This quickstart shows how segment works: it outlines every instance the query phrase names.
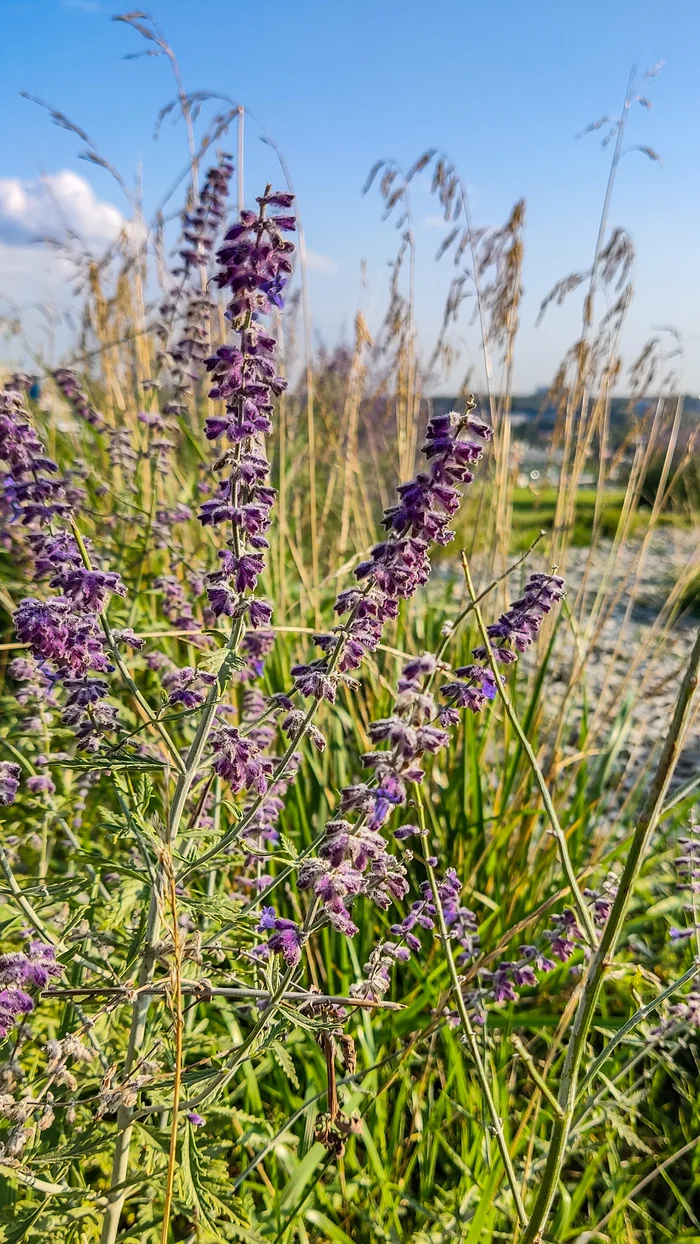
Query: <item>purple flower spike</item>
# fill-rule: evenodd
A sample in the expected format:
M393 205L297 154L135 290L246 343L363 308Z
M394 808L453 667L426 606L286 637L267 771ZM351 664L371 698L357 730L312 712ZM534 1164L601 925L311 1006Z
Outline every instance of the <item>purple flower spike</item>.
M200 506L199 519L203 525L230 529L226 547L219 551L220 568L205 577L209 607L215 617L239 618L247 615L252 629L262 632L269 625L273 610L267 602L250 599L265 568L266 536L276 492L269 485L269 464L260 443L271 432L275 400L286 388L286 380L277 374L275 364L276 342L264 329L260 319L282 304L282 292L292 269L293 244L281 235L295 228L294 217L268 216L268 207L289 207L294 197L284 192L260 196L258 212L242 211L238 222L226 233L223 246L217 251L216 285L231 292L226 316L237 335L235 342L222 345L204 362L211 382L209 397L225 406L206 420L204 433L210 441L224 438L228 444L214 468L223 473L214 493ZM262 635L257 645L246 635L243 650L250 660L239 680L246 681L260 677L270 644Z
M29 528L27 542L35 561L35 579L50 576L50 585L62 594L43 600L32 597L20 601L13 619L18 640L29 647L37 665L31 679L36 689L40 677L45 683L52 703L55 684L84 680L90 671L106 673L112 670L99 616L111 595L125 596L125 588L118 573L85 567L76 536L66 530L54 530L56 523L69 517L72 504L79 494L48 457L26 417L20 394L6 389L0 393L0 462L7 466L0 476L0 514ZM110 705L98 705L88 714L78 710L74 699L69 699L61 720L74 728L79 747L93 752L99 748L101 735L116 728L115 710ZM58 385L83 417L94 424L97 419L71 373L64 369L55 375ZM27 788L35 793L51 793L53 787L49 776L30 778ZM91 686L105 696L108 691L107 683L96 680ZM21 693L23 703L28 697L28 690Z

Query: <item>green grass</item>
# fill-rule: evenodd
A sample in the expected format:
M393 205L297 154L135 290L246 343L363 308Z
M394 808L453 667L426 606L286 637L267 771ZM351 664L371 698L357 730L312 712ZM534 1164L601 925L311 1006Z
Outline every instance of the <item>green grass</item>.
M514 551L523 551L529 547L540 529L550 532L554 524L557 490L552 486L540 488L514 488L513 493L512 526ZM575 518L568 542L575 547L589 547L596 511L596 491L592 488L579 488L576 495ZM625 490L609 488L605 490L599 517L599 535L610 540L615 536L622 516ZM686 527L693 524L688 515L664 510L659 519L661 526ZM630 534L640 534L647 528L649 520L649 508L641 507L635 511L630 524Z
M474 1072L456 1033L436 1020L450 983L440 943L427 937L425 953L396 972L390 996L405 1007L397 1014L354 1015L346 1025L358 1048L358 1074L340 1089L343 1108L361 1114L362 1128L338 1163L313 1138L313 1119L325 1101L325 1062L312 1033L282 1022L209 1110L201 1132L186 1130L181 1141L172 1239L292 1241L416 1244L457 1239L474 1244L509 1237L510 1201ZM556 857L527 762L496 706L480 718L465 717L446 760L432 763L426 785L431 850L465 879L464 901L478 913L483 950L506 952L547 925L539 906L565 903ZM641 1035L618 1048L597 1087L604 1095L574 1135L560 1199L546 1239L571 1241L630 1191L637 1179L698 1131L694 1045L674 1056L650 1043L641 1063L624 1071ZM123 976L149 887L141 869L133 864L139 841L110 780L103 779L89 803L79 833L86 859L68 848L40 800L27 799L7 814L4 835L19 835L13 855L22 886L49 922L63 911L70 925L85 918ZM98 1063L80 1073L77 1125L64 1126L66 1090L57 1091L56 1121L33 1139L24 1159L26 1168L49 1180L72 1169L75 1192L41 1199L9 1179L1 1192L6 1240L96 1241L99 1219L84 1198L105 1191L115 1120L93 1118L101 1071ZM481 1039L517 1167L533 1181L552 1121L509 1039L517 1031L554 1084L566 1049L556 1034L575 982L563 965L513 1005L493 1010ZM688 965L687 943L677 950L668 944L667 927L684 919L669 861L689 804L686 799L666 815L628 921L621 969L611 977L590 1043L589 1062L641 1001L649 1000ZM584 678L571 698L565 732L581 758L552 782L575 867L599 877L620 859L642 795L641 786L610 834L603 816L620 772L619 752L632 703L592 737ZM342 693L336 712L321 716L329 745L322 756L307 748L282 819L284 838L296 852L308 848L336 804L337 790L357 775L368 721L390 713L398 664L392 653L382 653L365 669L359 689ZM120 1240L158 1241L167 1132L156 1114L138 1124ZM383 915L363 906L353 941L324 930L313 950L313 977L325 990L346 994L374 946L403 908ZM220 1000L199 1003L187 1018L185 1092L196 1089L200 1066L241 1041L252 1024L250 1014ZM535 750L546 742L550 677L562 657L568 621L563 615L530 676L519 666L510 677L512 695ZM443 618L459 611L452 579L406 610L387 638L388 646L411 652L437 648ZM692 1154L653 1184L649 1203L661 1239L686 1239L695 1168ZM40 1092L44 1083L43 1040L74 1028L79 1021L71 1006L44 1003L26 1052ZM159 1073L146 1101L169 1101L172 1059L167 1007L152 1008L146 1048L162 1043ZM309 652L308 637L282 635L266 668L268 690L289 685L289 666ZM152 555L136 601L138 630L155 630L164 623L149 581L170 558L167 551ZM96 1034L110 1062L120 1063L125 1039L124 1009L107 1013L94 1005ZM196 887L187 908L205 937L231 883L223 869L209 899ZM551 493L534 505L527 489L513 497L514 530L534 531L551 511ZM144 828L163 814L162 797L150 779L133 778L133 794ZM608 1226L614 1244L645 1239L644 1213L625 1209ZM90 533L124 551L139 548L127 509L113 528ZM5 699L6 742L31 758L38 745L15 726L12 697ZM70 815L76 777L58 768L55 816ZM456 636L447 655L454 665L466 662L477 635L472 624ZM36 887L37 845L48 828L50 870L46 885ZM211 555L196 526L187 529L188 564ZM291 916L305 899L292 878L276 901ZM170 638L158 643L182 665L195 655L185 642ZM221 976L222 964L206 956L187 973ZM18 916L6 894L2 914L7 933L18 927ZM157 703L157 679L141 674L143 691ZM408 865L414 894L425 873L415 860ZM641 1110L636 1086L641 1073L650 1087ZM129 554L134 591L140 556ZM289 560L287 595L294 596L294 567ZM329 616L332 597L324 592L320 613ZM580 514L590 513L593 499L585 493ZM19 588L15 572L6 584L12 595Z

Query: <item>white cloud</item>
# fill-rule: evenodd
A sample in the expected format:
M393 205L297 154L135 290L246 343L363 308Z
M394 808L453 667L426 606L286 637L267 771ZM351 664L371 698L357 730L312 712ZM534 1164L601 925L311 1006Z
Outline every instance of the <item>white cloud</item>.
M113 240L124 225L124 218L113 205L98 200L92 187L86 179L68 169L33 180L14 178L0 178L0 242L10 246L21 246L50 237L64 238L68 234L76 235L80 240L90 245L104 244Z
M308 250L306 256L308 269L311 271L328 274L334 274L338 270L336 262L330 257L312 250Z
M12 320L17 316L21 325L22 337L17 338L0 331L0 370L6 362L14 366L31 367L31 357L27 355L24 342L31 342L32 348L40 353L48 351L57 359L65 348L71 333L66 317L67 312L76 310L73 294L75 270L74 264L67 258L46 247L7 246L0 243L0 325L5 328L3 321Z

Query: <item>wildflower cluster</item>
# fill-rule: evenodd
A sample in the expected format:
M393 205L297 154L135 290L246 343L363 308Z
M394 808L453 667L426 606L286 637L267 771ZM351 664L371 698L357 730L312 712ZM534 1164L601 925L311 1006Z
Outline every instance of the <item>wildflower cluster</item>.
M5 388L0 394L0 462L5 464L0 495L4 527L18 521L25 527L33 527L67 515L70 507L66 494L65 480L60 476L57 464L46 455L42 444L28 420L20 391Z
M518 653L523 653L534 641L539 633L544 616L564 597L564 580L559 576L536 573L529 576L523 593L498 620L486 629L492 653L497 663L508 665L516 661ZM446 722L457 721L457 708L467 707L475 712L480 712L486 701L494 699L497 693L496 677L488 664L488 652L486 647L480 646L472 650L474 662L455 670L456 679L442 686L442 693L451 708L443 710L442 719Z
M359 895L367 896L384 908L406 896L408 888L404 863L389 852L381 831L395 810L408 803L410 787L423 781L425 755L437 755L450 744L448 728L459 720L458 705L477 713L496 693L496 679L484 663L488 655L482 647L472 651L475 663L456 671L459 681L447 682L441 689L449 704L439 707L430 689L439 669L436 658L429 653L406 662L399 679L393 715L369 724L371 742L384 746L361 757L363 767L372 771L374 779L343 788L337 816L326 825L326 839L318 854L302 866L297 880L301 888L313 888L324 915L336 929L350 936L357 930L348 910ZM556 576L531 575L522 597L488 629L504 664L510 663L534 641L544 616L563 595L564 581ZM357 988L376 998L388 985L390 964L404 960L420 946L414 927L433 928L435 912L427 881L405 920L390 930L400 941L380 943L366 966L366 978ZM479 947L474 914L459 904L461 885L452 870L439 882L441 903L453 937L460 943L460 963L470 962ZM513 994L515 985L533 979L532 963L547 971L551 962L532 947L523 947L521 962L504 962L469 1000L481 1015L481 995L498 1002ZM563 914L552 935L552 950L557 958L572 953L580 934L572 912ZM404 824L393 832L397 841L426 832L414 824Z
M550 973L559 964L567 963L578 949L585 949L585 941L574 912L569 907L551 917L550 926L542 932L542 944L521 944L518 949L518 958L502 958L491 970L480 964L481 942L476 914L461 903L462 883L454 869L449 869L436 885L449 938L456 948L455 961L462 970L473 965L476 985L463 992L473 1023L482 1025L486 1022L488 1006L518 1002L521 989L538 987L537 973ZM380 941L364 967L364 978L351 989L356 997L380 999L390 986L392 964L406 961L414 954L420 954L423 949L420 933L435 930L436 908L429 880L420 886L421 897L411 904L408 914L389 929L395 941ZM597 923L604 924L614 897L615 888L612 879L608 878L600 891L586 891ZM459 1023L459 1013L450 1010L446 1017L451 1026Z
M419 472L411 483L398 487L399 502L384 512L383 524L390 534L355 571L360 586L339 593L334 611L349 620L329 634L313 637L325 656L307 665L292 668L296 691L307 697L334 702L338 685L380 641L384 623L398 614L400 599L410 597L430 576L430 544L447 544L454 536L448 525L460 505L461 488L474 480L470 467L482 457L483 447L463 434L489 439L491 430L474 416L471 403L463 415L455 412L429 420L423 451L430 469ZM393 716L370 724L370 739L389 746L362 756L363 767L374 770L374 783L362 782L343 789L337 814L326 826L326 839L317 857L309 859L298 872L299 888L312 890L326 918L337 931L351 936L358 930L348 910L359 895L365 895L385 910L405 897L408 889L404 864L389 851L380 830L394 809L407 802L409 785L422 780L421 758L446 748L450 736L438 723L438 707L422 681L436 672L436 660L428 654L404 665ZM294 710L282 725L298 738L311 727L306 717ZM316 746L324 746L323 736L314 728Z
M22 1017L34 1011L34 1000L26 990L32 986L39 989L45 989L52 979L61 974L63 968L56 962L54 948L40 941L30 941L26 951L11 952L0 955L0 1038L5 1038Z
M399 502L385 510L382 523L389 534L387 539L373 548L370 559L361 563L354 572L360 586L342 591L335 600L334 611L341 617L348 615L348 621L330 634L315 636L315 643L324 651L324 657L306 666L296 666L292 672L301 695L334 702L338 682L347 672L357 668L366 654L376 649L385 623L398 615L399 600L409 598L428 580L431 568L429 554L431 544L446 545L454 536L448 525L460 505L461 489L475 478L470 468L480 460L484 448L463 434L490 439L492 430L474 415L472 403L463 415L455 412L434 417L429 421L422 450L430 469L418 473L413 481L398 487Z
M212 300L206 288L206 272L218 232L225 218L229 183L233 170L230 155L222 153L217 164L209 169L198 202L183 214L181 244L178 253L179 263L172 271L180 283L172 297L161 305L162 322L159 330L164 346L170 334L173 321L178 312L183 291L187 291L177 339L167 352L171 375L172 391L163 407L164 414L180 416L186 413L188 396L199 377L209 349ZM194 276L197 284L190 284Z
M292 243L283 236L295 228L294 216L267 213L269 209L289 209L294 198L289 194L268 192L258 199L258 212L242 211L239 222L226 234L224 246L218 251L217 285L232 292L226 314L238 336L238 344L221 346L206 364L212 383L208 396L223 405L223 412L207 418L204 431L210 440L224 439L229 443L215 465L222 475L213 498L202 503L199 518L204 527L226 525L230 531L225 547L219 551L220 568L206 576L206 591L212 615L232 618L241 631L246 618L254 632L241 636L240 651L247 664L241 680L253 680L262 673L262 661L272 646L273 634L265 629L272 619L272 606L253 595L265 565L266 535L276 491L269 485L270 466L263 447L263 438L271 432L274 401L287 384L276 372L274 360L276 344L259 320L274 306L281 306L283 289L291 269ZM212 737L215 770L234 782L234 788L263 792L270 769L269 759L259 759L260 746L251 738L243 739L238 731L223 725Z
M63 722L74 728L80 746L89 751L97 750L102 735L116 726L114 707L104 702L109 690L106 679L89 677L93 674L108 674L112 669L99 616L111 595L125 596L125 588L118 573L88 568L75 538L67 529L55 529L55 520L67 520L72 509L56 464L46 456L43 446L26 417L19 394L7 391L0 396L0 460L8 465L3 480L3 497L14 518L30 529L29 539L37 578L49 578L49 585L60 593L43 600L32 596L19 602L13 621L18 641L27 644L42 670L48 673L51 681L60 681L66 693Z
M239 335L238 346L221 346L206 363L213 383L209 396L224 403L225 413L208 418L204 427L210 440L225 437L230 444L215 466L223 474L215 498L202 504L199 517L203 525L229 524L232 530L225 549L220 551L221 568L208 576L208 595L213 614L239 617L247 614L254 629L271 621L271 607L264 602L247 600L245 593L254 591L264 566L265 535L275 494L268 482L269 463L260 445L260 438L270 433L274 399L287 385L277 374L274 362L275 340L265 332L257 317L268 313L273 302L280 304L282 291L291 266L292 243L282 237L283 232L294 229L294 217L267 215L268 206L288 206L292 197L285 194L269 194L260 198L258 213L242 212L241 221L226 234L226 244L219 252L220 269L216 282L233 293L226 313Z

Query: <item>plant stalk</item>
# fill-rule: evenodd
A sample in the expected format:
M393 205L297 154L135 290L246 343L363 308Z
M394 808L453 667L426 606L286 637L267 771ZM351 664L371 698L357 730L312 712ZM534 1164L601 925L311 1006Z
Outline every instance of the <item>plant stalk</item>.
M565 1114L554 1123L544 1173L522 1244L541 1244L543 1233L557 1190L575 1110L579 1072L605 974L612 960L649 842L660 819L665 797L676 765L691 712L700 668L700 629L679 692L673 718L659 763L632 841L610 915L604 927L599 944L589 963L584 979L581 996L573 1024L557 1098Z
M500 1116L493 1097L486 1069L462 991L462 983L455 962L434 869L431 865L427 838L423 835L424 859L436 912L438 927L444 950L465 1040L470 1052L491 1120L493 1130L521 1225L526 1227L527 1217ZM419 787L414 784L413 789L421 830L426 830L425 812Z

